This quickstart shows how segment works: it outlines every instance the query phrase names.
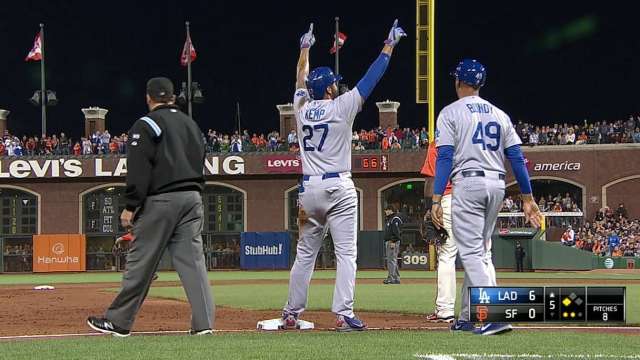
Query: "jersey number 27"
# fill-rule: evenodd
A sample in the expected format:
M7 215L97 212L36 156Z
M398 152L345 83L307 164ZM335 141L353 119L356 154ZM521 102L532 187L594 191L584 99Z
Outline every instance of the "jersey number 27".
M501 127L496 121L492 121L485 124L479 121L472 137L472 144L481 144L483 150L487 150L495 151L500 148L501 132Z
M305 151L315 151L316 148L313 146L306 143L312 139L316 131L322 131L321 139L317 147L317 150L321 152L329 130L328 124L320 124L312 126L308 125L303 125L302 130L307 134L303 138L303 146Z

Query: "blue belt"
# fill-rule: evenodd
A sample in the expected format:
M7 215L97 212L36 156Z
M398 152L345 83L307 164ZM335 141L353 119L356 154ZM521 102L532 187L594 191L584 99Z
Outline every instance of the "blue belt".
M485 171L471 170L469 171L462 171L461 173L463 177L485 177ZM499 174L498 177L500 180L504 180L505 179L505 175L503 174Z
M340 173L326 173L322 175L322 180L324 180L330 178L336 178L340 177ZM303 181L307 181L310 180L311 175L303 175Z

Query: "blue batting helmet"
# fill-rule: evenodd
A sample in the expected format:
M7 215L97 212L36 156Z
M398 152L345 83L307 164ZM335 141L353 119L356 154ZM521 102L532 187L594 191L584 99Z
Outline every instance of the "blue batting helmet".
M309 74L306 81L306 85L310 95L312 99L317 100L323 99L326 89L334 83L339 81L343 78L339 75L335 75L332 70L328 67L319 67L312 70Z
M477 88L481 87L485 84L486 78L486 72L485 68L481 63L474 59L464 59L460 61L454 71L450 74L460 81L466 84Z

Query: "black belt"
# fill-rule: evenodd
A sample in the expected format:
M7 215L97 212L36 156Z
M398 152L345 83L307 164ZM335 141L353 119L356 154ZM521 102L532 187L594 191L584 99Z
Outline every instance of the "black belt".
M485 173L484 171L476 170L469 170L465 171L462 171L461 173L463 177L485 177ZM500 180L504 180L505 179L505 175L503 174L499 174L498 177Z

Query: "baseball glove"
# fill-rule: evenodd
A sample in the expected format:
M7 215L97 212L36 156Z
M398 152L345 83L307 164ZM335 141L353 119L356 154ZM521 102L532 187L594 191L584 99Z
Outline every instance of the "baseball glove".
M424 234L423 234L425 242L433 242L437 245L444 243L448 239L448 234L444 228L439 229L435 227L434 223L432 222L431 218L424 219Z
M121 255L126 254L131 246L131 244L134 239L133 235L131 233L127 233L127 234L117 238L112 248L112 252L115 257L116 255L116 257Z

